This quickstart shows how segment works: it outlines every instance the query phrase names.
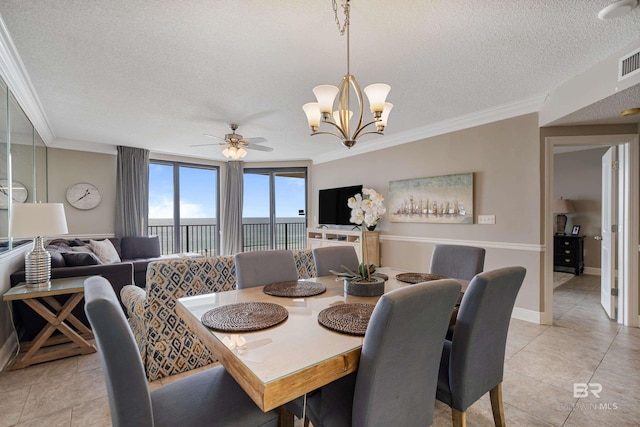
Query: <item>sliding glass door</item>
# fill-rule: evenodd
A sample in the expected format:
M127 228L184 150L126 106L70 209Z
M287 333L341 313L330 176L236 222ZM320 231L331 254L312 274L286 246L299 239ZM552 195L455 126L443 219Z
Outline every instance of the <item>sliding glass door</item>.
M195 252L208 256L219 254L219 214L218 168L173 162L165 162L151 161L149 168L149 235L159 235L163 254Z
M305 233L306 225L306 168L262 168L258 169L244 168L243 229L243 251L250 251L276 249L302 249L306 247Z

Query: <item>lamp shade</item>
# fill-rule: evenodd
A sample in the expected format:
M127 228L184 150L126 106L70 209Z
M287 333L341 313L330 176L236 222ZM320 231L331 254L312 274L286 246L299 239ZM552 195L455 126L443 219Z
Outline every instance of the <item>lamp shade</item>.
M380 83L372 84L366 87L365 87L364 91L368 98L371 112L381 112L384 110L386 98L391 89L391 88L388 84Z
M553 212L559 214L563 214L570 213L574 212L574 208L572 203L570 200L561 198L559 199L554 200L553 207Z
M10 225L10 232L13 237L28 238L40 236L54 236L68 233L67 225L63 203L15 203L13 209Z
M319 109L321 113L329 113L333 110L333 106L335 98L339 91L338 87L331 85L319 85L314 88L313 92L316 97L318 104Z

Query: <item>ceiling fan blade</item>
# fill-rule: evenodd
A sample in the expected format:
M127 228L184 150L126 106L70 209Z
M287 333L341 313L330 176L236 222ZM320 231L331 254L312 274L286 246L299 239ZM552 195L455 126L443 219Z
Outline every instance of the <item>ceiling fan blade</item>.
M189 145L189 147L193 147L208 146L225 145L227 144L223 142L224 143L211 143L203 144Z
M262 137L255 137L253 138L243 138L243 140L251 144L256 144L263 143L267 142L267 139Z
M273 148L272 147L257 145L249 145L244 148L246 148L252 150L259 151L263 151L268 152L273 151Z
M220 140L224 141L225 139L221 137L213 135L207 134L203 134L203 136L204 136Z

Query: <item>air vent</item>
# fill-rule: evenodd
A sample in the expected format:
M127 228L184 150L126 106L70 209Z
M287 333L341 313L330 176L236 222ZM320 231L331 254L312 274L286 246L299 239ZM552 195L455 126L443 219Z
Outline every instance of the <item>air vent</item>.
M640 73L640 49L637 49L619 60L619 70L618 81L620 81L638 73Z

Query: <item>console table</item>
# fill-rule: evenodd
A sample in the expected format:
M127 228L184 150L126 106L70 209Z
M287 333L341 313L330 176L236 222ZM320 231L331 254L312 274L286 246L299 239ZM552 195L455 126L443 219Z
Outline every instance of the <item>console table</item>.
M13 370L23 368L35 364L72 356L97 352L95 346L86 341L93 338L93 332L70 312L84 298L84 281L88 276L68 278L52 279L50 288L27 288L24 283L19 284L3 294L3 301L22 301L48 322L31 343L21 343L21 355L11 369ZM62 304L53 297L59 295L69 295L69 299ZM54 350L42 348L56 345L61 345ZM62 335L51 336L57 329Z
M352 246L356 251L359 261L363 263L363 246L361 241L363 235L362 231L309 228L307 231L307 244L309 249L332 246ZM375 231L365 231L364 234L366 240L367 254L368 262L380 267L380 252L379 233Z
M554 235L554 271L570 271L579 276L584 270L584 236L564 235Z

